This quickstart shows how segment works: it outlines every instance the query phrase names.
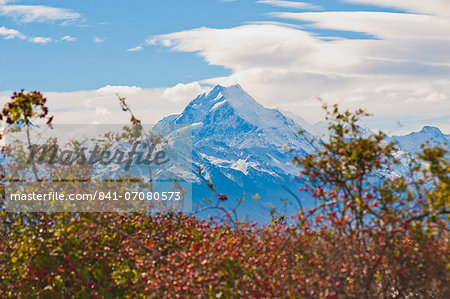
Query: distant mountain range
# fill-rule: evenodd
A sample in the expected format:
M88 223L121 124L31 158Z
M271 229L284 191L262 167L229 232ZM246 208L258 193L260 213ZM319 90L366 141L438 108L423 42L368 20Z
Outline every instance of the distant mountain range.
M233 206L238 198L244 196L245 200L240 210L242 215L248 214L255 220L269 220L268 206L269 202L279 209L283 209L283 202L279 199L290 198L288 209L297 209L297 198L305 205L311 204L303 200L298 188L302 185L297 181L298 169L291 163L294 156L303 156L314 151L320 144L320 138L327 136L328 123L322 122L311 124L295 114L277 109L269 109L262 106L238 85L227 87L218 85L209 92L200 95L188 104L182 113L164 118L155 126L155 130L163 132L172 125L191 126L193 139L192 164L193 198L194 204L208 205L201 200L214 197L211 191L205 184L206 180L212 181L218 192L226 194L230 199L225 205ZM425 127L419 132L415 132L405 136L394 136L389 139L396 142L405 156L403 167L398 168L399 175L407 169L408 155L414 154L420 150L420 145L428 140L433 144L450 146L450 135L443 134L437 127ZM297 134L301 130L305 131L304 137ZM203 169L201 176L196 172L199 168Z
M413 132L407 135L403 136L393 136L389 139L396 142L398 147L408 153L413 154L421 152L421 145L428 142L432 145L436 145L450 149L450 136L442 133L439 128L430 126L424 126L421 131L417 132Z
M324 122L310 124L298 115L278 109L269 109L262 106L238 85L227 87L217 85L208 93L203 93L189 103L182 113L166 117L157 123L152 129L168 137L168 142L178 142L177 147L171 148L174 157L173 162L155 169L152 177L157 177L162 181L180 177L192 183L192 197L194 206L206 207L212 204L204 200L213 199L220 193L226 194L229 200L224 202L223 206L234 207L240 198L245 198L238 212L241 218L247 215L253 220L264 221L270 220L270 206L276 207L279 212L290 213L298 211L299 206L311 206L315 204L311 198L305 197L305 193L298 190L304 184L298 179L299 169L292 164L294 156L302 157L321 148L328 138L328 123ZM394 141L398 148L397 157L401 162L388 175L400 176L409 173L411 157L421 151L421 145L427 142L450 149L450 135L443 134L437 127L425 126L421 131L402 136L393 136L385 138L387 142ZM122 166L115 164L105 166L101 165L94 169L100 177L113 178L123 172ZM146 164L133 168L133 174L144 179L149 177ZM218 191L215 195L206 184L209 180ZM125 151L131 145L119 143L117 146ZM366 128L362 134L367 135L372 132ZM4 157L0 154L0 164L4 164ZM304 130L302 135L297 133Z

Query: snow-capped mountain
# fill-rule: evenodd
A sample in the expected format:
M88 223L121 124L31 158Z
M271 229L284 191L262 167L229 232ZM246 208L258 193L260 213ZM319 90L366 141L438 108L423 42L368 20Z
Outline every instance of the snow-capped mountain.
M417 132L413 132L407 135L403 136L392 136L391 140L397 143L399 148L409 153L413 154L417 153L421 151L421 145L428 142L432 145L437 145L446 148L450 150L450 135L443 134L438 127L424 126L421 131Z
M245 197L244 203L240 210L243 214L249 214L254 219L267 220L269 216L267 202L271 203L279 209L284 208L281 199L290 199L291 209L297 208L297 200L303 196L298 190L300 183L296 180L299 170L291 163L294 156L303 156L320 148L320 139L326 140L328 123L322 122L312 125L294 114L276 109L268 109L259 104L238 85L227 87L218 85L211 92L202 94L189 103L182 113L164 118L155 126L155 130L165 134L175 125L190 128L192 132L192 165L193 197L194 205L202 202L203 198L210 198L214 196L210 189L205 185L205 180L211 180L219 193L225 193L232 199ZM442 134L438 128L426 127L422 131L404 136L395 136L390 139L397 143L405 163L396 169L400 175L407 170L410 156L420 150L420 145L428 140L433 144L442 145L450 141L449 135ZM233 206L237 200L229 200L225 205ZM363 129L363 134L367 135L372 132L368 129ZM308 200L303 199L302 205L308 205ZM196 172L199 168L203 170L201 176ZM306 131L302 136L298 134L299 130ZM261 200L253 198L256 193Z
M182 125L191 126L193 139L193 174L200 167L203 171L202 175L197 175L193 190L194 202L212 196L212 192L203 184L205 179L211 180L214 184L219 193L225 193L231 197L246 197L244 204L246 212L268 216L267 209L262 207L262 202L270 202L278 207L281 198L293 198L291 192L299 196L298 185L295 179L298 175L298 170L292 163L292 159L296 156L302 156L315 150L320 144L316 137L307 132L302 137L297 133L304 128L275 109L268 109L259 104L238 85L229 87L217 86L210 92L200 95L189 104L181 114L173 115L163 119L155 126L155 130L163 133L173 125ZM257 201L251 197L257 194L261 197L261 201Z
M440 146L450 150L450 134L443 134L438 127L424 126L420 132L413 132L409 134L401 136L392 136L386 138L386 142L395 142L399 150L411 155L421 152L422 148L420 147L424 144L428 143L432 146ZM291 112L277 109L282 113L293 120L316 137L326 141L329 135L328 130L328 123L324 121L320 121L314 124L308 122L300 116ZM361 127L362 135L365 136L369 136L375 132L365 127Z

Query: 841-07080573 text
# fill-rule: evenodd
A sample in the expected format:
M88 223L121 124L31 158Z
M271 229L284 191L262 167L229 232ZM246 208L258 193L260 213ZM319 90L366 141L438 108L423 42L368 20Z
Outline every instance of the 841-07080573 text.
M65 201L67 200L72 201L93 201L97 200L104 201L118 201L122 200L131 201L180 201L182 198L182 192L154 192L132 191L127 191L122 193L116 192L106 192L96 191L92 193L71 193L67 195L63 193L59 192L37 193L38 192L24 193L14 193L10 194L10 201Z

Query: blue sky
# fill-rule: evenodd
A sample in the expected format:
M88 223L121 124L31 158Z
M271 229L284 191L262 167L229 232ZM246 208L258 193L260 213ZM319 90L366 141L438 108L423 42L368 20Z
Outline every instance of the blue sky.
M231 72L224 67L207 65L201 58L192 53L179 53L156 47L151 47L139 52L127 52L126 50L140 44L150 36L157 35L202 27L227 28L258 21L281 21L267 14L278 11L308 11L308 9L286 9L249 0L225 1L213 0L175 1L171 0L159 1L132 0L60 1L18 1L10 5L41 5L67 9L81 16L67 23L63 20L44 22L23 22L20 17L0 16L1 25L18 30L28 36L40 36L49 37L56 42L37 44L20 39L8 40L0 39L1 54L1 69L9 71L0 73L0 90L35 89L57 91L67 91L93 89L108 85L136 85L148 88L174 85L180 82L186 83L214 77L227 75ZM348 4L337 1L314 1L313 4L329 10L377 10L374 6ZM360 39L364 34L350 32L308 29L323 35L330 34ZM67 35L76 38L75 42L57 41ZM96 37L105 41L99 43L94 41ZM293 24L301 24L306 22L294 21Z
M19 1L0 0L0 92L5 96L9 91L22 89L48 92L61 103L73 105L77 102L89 100L93 96L88 93L81 95L80 91L104 92L119 89L140 101L146 97L167 102L167 109L161 109L152 118L179 111L196 93L207 90L211 85L238 82L258 100L268 107L280 106L301 115L311 121L319 120L318 106L315 99L319 96L330 102L338 102L347 107L361 106L375 113L374 127L397 130L394 125L398 120L405 124L405 131L427 124L437 125L450 130L450 115L444 111L449 110L450 40L449 2L445 0L420 1L416 0L363 0L317 1L238 0L234 1L208 0L122 1L73 1L65 0L43 1ZM99 107L114 114L108 103L83 107L93 112ZM387 126L385 119L393 119ZM400 112L398 107L408 107ZM153 102L149 100L149 110Z

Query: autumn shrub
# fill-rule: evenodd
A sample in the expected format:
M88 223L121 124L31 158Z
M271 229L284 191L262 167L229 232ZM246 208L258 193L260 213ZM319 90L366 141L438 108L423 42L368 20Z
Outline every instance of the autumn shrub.
M318 239L308 253L316 252L316 261L327 268L325 277L333 284L347 287L342 294L346 297L365 298L399 297L404 298L443 298L448 295L449 273L448 215L450 211L450 168L448 152L441 148L423 146L423 153L412 159L408 166L410 171L402 175L395 171L402 164L397 158L398 151L393 143L389 143L384 133L365 134L364 130L358 125L360 118L367 115L362 109L352 114L348 111L340 112L336 105L330 109L324 105L329 123L329 138L317 152L307 156L294 158L300 167L306 182L300 191L308 193L317 201L317 206L305 213L301 211L299 221L304 232L312 230ZM320 279L324 278L325 274L316 276L321 288ZM330 274L329 267L334 270Z

